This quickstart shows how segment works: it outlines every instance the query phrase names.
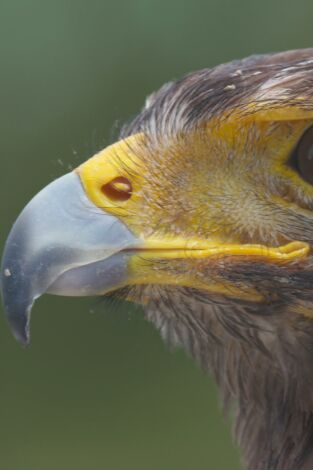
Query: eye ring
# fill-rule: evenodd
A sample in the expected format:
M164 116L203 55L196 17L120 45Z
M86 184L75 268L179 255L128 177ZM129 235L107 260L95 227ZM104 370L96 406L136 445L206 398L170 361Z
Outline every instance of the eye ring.
M294 150L290 161L291 165L306 182L313 185L313 125L304 132L297 144L296 148Z
M120 201L123 202L127 200L131 197L132 193L132 185L129 179L123 176L120 176L113 179L109 182L101 186L101 190L104 195L111 200L116 202Z

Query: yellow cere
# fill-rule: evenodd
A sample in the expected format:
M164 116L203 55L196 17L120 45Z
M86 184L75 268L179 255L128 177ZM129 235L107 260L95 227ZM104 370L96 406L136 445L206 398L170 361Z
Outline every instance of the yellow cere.
M135 151L144 143L144 138L142 134L137 134L107 147L81 165L76 170L80 177L87 195L94 204L108 212L118 216L123 216L125 213L125 208L129 205L129 201L116 201L106 196L102 190L103 186L120 177L131 178L131 182L133 189L133 194L131 200L132 205L136 200L136 195L138 187L140 183L140 178L134 178L134 173L137 174L141 164ZM125 184L121 182L114 182L115 189L123 191L127 189Z

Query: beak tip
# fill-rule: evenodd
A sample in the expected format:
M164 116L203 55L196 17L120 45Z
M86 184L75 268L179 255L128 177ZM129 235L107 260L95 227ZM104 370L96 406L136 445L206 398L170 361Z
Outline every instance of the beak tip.
M12 334L19 343L25 346L29 344L30 330L30 321L31 311L34 300L28 293L27 294L21 285L16 292L16 282L14 277L10 278L2 278L1 281L0 290L4 311ZM12 286L10 283L12 280Z
M23 346L27 346L29 343L30 338L29 329L29 317L26 313L22 316L14 316L8 317L9 325L12 333L16 340Z

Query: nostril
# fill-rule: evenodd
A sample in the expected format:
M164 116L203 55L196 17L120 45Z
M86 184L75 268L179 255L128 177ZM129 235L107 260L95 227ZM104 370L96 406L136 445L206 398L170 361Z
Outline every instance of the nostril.
M126 201L131 197L132 193L132 185L129 179L125 177L121 176L115 178L101 187L101 191L105 196L114 201Z

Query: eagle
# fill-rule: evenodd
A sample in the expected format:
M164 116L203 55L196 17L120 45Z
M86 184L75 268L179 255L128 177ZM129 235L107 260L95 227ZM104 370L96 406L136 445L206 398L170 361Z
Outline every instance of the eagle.
M168 344L184 348L216 381L226 410L235 410L234 437L242 452L243 467L248 470L313 470L313 82L313 48L250 57L198 71L166 84L148 98L140 114L122 128L118 139L74 170L50 183L28 203L14 224L4 248L1 269L1 290L4 308L13 334L23 344L28 343L30 312L34 301L44 293L73 296L103 295L117 296L143 306L146 318L154 324Z

